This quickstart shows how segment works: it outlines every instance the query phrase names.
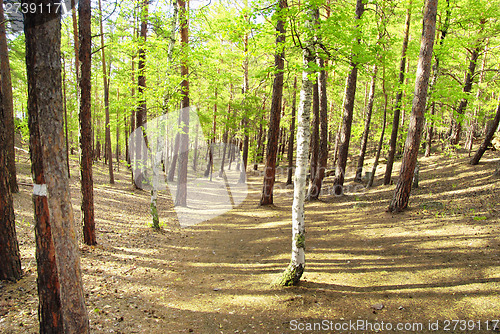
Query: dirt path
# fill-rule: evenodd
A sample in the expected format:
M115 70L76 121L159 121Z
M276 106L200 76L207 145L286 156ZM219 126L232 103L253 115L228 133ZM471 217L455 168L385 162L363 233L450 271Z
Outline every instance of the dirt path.
M100 164L95 169L96 213L99 245L93 248L82 246L82 263L87 304L93 333L365 333L374 332L359 327L336 332L335 327L366 321L373 326L407 323L421 333L444 332L445 319L476 320L465 325L484 331L500 316L500 179L492 176L497 157L488 152L479 166L467 166L464 157L448 158L437 156L421 160L421 183L411 196L411 209L400 215L384 213L395 186L384 187L376 183L373 189L347 193L344 197L324 196L322 201L306 203L306 245L307 267L301 286L284 289L273 288L270 284L288 264L291 244L291 198L289 190L277 190L274 208L258 208L261 180L256 174L249 177L250 195L241 205L224 215L189 228L179 229L167 195L162 193L159 201L163 233L154 232L149 226L149 195L145 192L131 190L128 173L122 169L116 175L117 185L106 185L106 168ZM0 282L0 333L38 333L37 318L36 268L32 222L31 188L23 186L15 201L18 237L20 241L25 277L16 284ZM80 220L78 165L73 161L72 192L76 220ZM28 161L21 156L20 181L31 184ZM321 331L308 331L308 324L319 323ZM429 331L429 320L434 324L438 319L439 331ZM458 326L446 333L463 333ZM278 181L278 188L284 188L282 176Z

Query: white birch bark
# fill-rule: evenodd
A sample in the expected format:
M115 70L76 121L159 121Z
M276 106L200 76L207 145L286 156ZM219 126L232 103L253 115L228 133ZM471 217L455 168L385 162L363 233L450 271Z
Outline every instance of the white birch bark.
M308 162L310 138L310 119L313 83L308 76L314 71L309 67L315 60L315 54L313 45L312 22L314 19L314 10L310 10L309 16L312 21L307 21L305 24L312 36L303 50L303 59L302 88L300 94L300 101L297 118L298 124L296 142L297 140L297 149L296 168L294 178L294 194L292 208L292 250L291 261L288 267L282 275L276 282L277 285L286 286L295 285L299 282L305 267L305 224L304 205L306 193L306 178L307 170L309 166Z

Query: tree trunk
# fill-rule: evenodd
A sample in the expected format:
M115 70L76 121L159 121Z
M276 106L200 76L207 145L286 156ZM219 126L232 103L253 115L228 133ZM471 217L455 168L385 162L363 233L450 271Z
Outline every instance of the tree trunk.
M120 149L119 143L120 135L119 137L120 131L120 121L119 123L120 117L120 113L118 107L116 110L116 142L115 153L117 169L118 173L119 171L119 167L120 159L119 161ZM119 90L117 90L117 103L119 100Z
M294 194L292 208L292 253L290 263L281 276L277 279L276 284L282 286L289 286L298 284L305 268L305 230L304 205L306 194L306 180L308 164L310 133L310 113L313 83L308 79L313 71L310 64L315 61L314 40L312 37L307 43L303 49L303 60L302 87L300 94L300 101L298 113L297 144L297 166L295 171L294 184ZM315 9L310 9L308 15L310 19L305 24L306 31L312 31L316 15Z
M434 132L435 101L431 101L431 117L428 123L426 137L425 157L429 157L431 153L431 149ZM440 60L439 53L435 53L435 62L433 68L433 76L430 84L428 100L430 100L432 96L439 74L440 66ZM444 40L448 32L449 24L451 13L450 4L450 0L446 0L446 13L445 20L441 29L441 35L439 43L440 48L444 44Z
M354 104L356 89L356 85L358 70L356 61L351 60L350 64L351 70L346 81L346 85L343 106L343 110L342 128L340 133L338 153L338 159L336 167L334 186L334 191L336 195L341 195L343 192L343 186L347 164L349 144L351 135L351 129L353 114ZM360 20L365 9L363 0L357 0L356 9L356 21ZM354 51L351 57L354 58L357 56ZM358 37L357 44L362 43ZM356 25L355 29L359 29L359 25Z
M61 59L62 61L62 69L63 77L62 81L63 89L63 102L64 116L65 138L66 157L66 161L67 173L69 178L71 177L69 159L69 146L68 125L68 117L67 104L66 83L66 73L64 56L62 55Z
M179 144L180 146L179 140L180 142L180 135L177 131L174 141L173 153L168 175L167 180L171 182L174 181L175 173L177 165L178 160Z
M131 62L131 83L132 81L131 90L131 97L134 98L135 96L135 68L134 70L135 64L134 57L132 57ZM128 137L135 131L136 127L136 112L134 108L131 109L130 122L130 130L126 137ZM127 161L130 167L131 163L131 153L130 151L127 155ZM135 187L135 183L133 175L133 168L131 168L132 178L132 182ZM134 31L135 31L135 27L134 26ZM125 141L128 143L128 140Z
M30 136L30 149L34 184L33 194L37 253L40 324L40 333L89 333L89 322L84 300L78 248L72 207L69 190L69 181L65 171L65 163L61 74L60 33L61 29L60 12L37 11L25 14L24 26L26 45L26 61L28 85L28 105ZM54 1L41 1L43 8L55 7ZM28 5L36 3L38 9L40 2L28 2Z
M242 150L243 148L242 159L240 169L240 175L238 183L246 184L246 173L248 156L249 142L249 136L248 129L249 121L247 116L243 115L242 123L243 137L243 143ZM249 89L249 78L248 73L249 69L248 50L248 31L244 38L244 47L245 59L243 63L244 72L243 95L247 94Z
M387 120L387 116L388 96L386 91L385 80L385 64L383 70L382 84L382 88L384 99L384 109L382 129L380 137L374 162L371 173L368 180L366 187L368 188L372 186L374 181L376 170L378 166L380 156L384 138Z
M388 155L384 179L384 185L388 185L391 184L392 178L392 171L395 158L399 127L403 92L403 85L404 81L406 64L408 43L409 41L409 34L411 18L411 1L407 10L403 43L399 71L399 78L398 82L399 86L397 89L396 99L394 109L394 116Z
M358 161L357 169L356 172L355 181L361 182L362 178L362 174L367 145L369 133L370 124L371 120L374 102L377 71L377 65L374 65L373 68L372 81L371 79L370 91L368 100L364 130L361 141L360 155Z
M293 164L294 156L293 158L294 146L295 131L296 111L296 98L297 80L297 76L295 76L292 97L291 119L290 126L290 135L289 139L287 156L288 160L288 172L286 185L291 185L293 181L292 180Z
M478 89L476 95L476 100L478 103L474 109L473 114L468 117L467 140L466 138L465 148L468 151L469 157L472 150L474 138L477 127L477 119L478 115L481 110L480 100L483 90L481 87L482 83L483 83L486 65L487 54L488 48L488 40L484 49L483 58L480 75L479 74Z
M80 123L81 167L81 185L82 201L81 206L83 218L83 233L85 245L96 245L94 212L92 158L93 154L92 150L91 95L91 4L90 0L80 0L79 5L79 27L80 43L79 56L81 64L80 96L81 100L79 117Z
M434 100L431 104L431 111L430 113L431 117L429 121L427 130L426 135L425 157L429 157L431 155L431 151L432 143L434 132L434 122L433 118L435 114L435 104Z
M258 170L258 164L261 158L260 155L261 149L262 151L263 132L263 123L264 117L263 115L259 125L259 130L257 140L257 145L255 159L254 166L254 170Z
M462 129L462 117L467 107L468 101L468 97L464 97L460 102L458 106L455 110L455 114L452 120L450 140L449 139L450 145L458 145ZM462 92L467 95L471 92L477 61L479 57L481 49L482 40L480 40L475 47L471 52L470 60Z
M73 37L74 46L75 58L75 70L77 82L78 84L80 81L80 68L79 59L80 55L79 48L80 48L79 41L79 27L77 19L76 11L78 6L76 6L75 1L76 0L71 0L70 2L72 10L72 15Z
M190 105L189 94L189 86L188 75L189 75L187 55L189 46L188 33L188 14L186 1L182 0L178 0L179 8L180 27L181 43L181 48L184 52L185 56L181 59L181 75L182 79L181 86L181 92L183 95L179 117L182 128L182 132L179 137L179 160L177 186L176 193L175 206L187 207L187 175L188 165L189 143L189 109Z
M140 40L140 45L138 53L138 84L139 102L139 106L136 112L136 129L142 126L146 123L147 113L147 108L145 96L146 84L145 69L146 55L145 48L147 37L148 15L148 1L144 0L141 6L141 12L140 17L141 17Z
M273 204L273 189L275 181L277 152L278 148L278 141L282 103L282 96L284 75L283 71L284 69L285 53L284 49L285 37L285 21L282 17L285 8L287 8L287 0L280 0L276 15L280 17L277 22L276 27L276 33L275 74L272 96L267 143L266 160L266 166L264 172L263 188L260 201L260 205L269 205Z
M319 111L320 113L319 103L318 82L317 73L315 73L315 81L313 84L312 110L311 134L310 143L310 180L312 181L316 175L319 156L319 132L320 118ZM309 195L305 197L309 200ZM310 194L311 190L308 191ZM313 183L311 182L311 187Z
M437 8L437 0L426 0L423 22L423 28L420 52L418 64L416 81L408 134L406 141L399 179L396 188L394 196L389 206L388 211L393 212L398 212L403 210L407 207L412 185L415 167L416 166L422 130L425 119L424 115L431 67L431 62L435 36Z
M104 33L103 29L101 0L99 0L98 3L99 7L100 27L101 49L101 54L103 77L103 82L105 113L105 158L108 162L109 180L110 184L114 184L113 160L112 155L111 137L110 128L109 100L109 79L107 76L105 54Z
M315 174L311 174L311 186L309 190L308 197L309 200L317 200L321 192L322 183L324 178L328 155L328 119L326 82L327 78L326 77L325 62L320 56L317 59L319 69L321 68L318 79L319 109L320 133L320 137L318 162Z
M15 137L14 116L13 99L10 67L8 49L5 25L4 11L3 7L4 3L3 0L0 3L0 62L1 86L3 97L3 105L5 116L3 119L6 129L6 158L7 168L9 172L9 184L11 193L15 193L19 192L16 175L15 156Z
M483 142L474 156L470 161L471 166L472 165L477 165L487 148L490 144L493 137L499 125L500 119L500 95L499 95L497 108L495 117L493 121L490 125L486 134L485 138Z
M3 95L2 87L0 87L0 195L0 280L7 280L16 281L21 278L22 273L19 249L16 233L15 224L15 217L10 183L10 177L7 166L7 159L8 153L6 136L8 136L7 125L5 121L9 116L3 104Z

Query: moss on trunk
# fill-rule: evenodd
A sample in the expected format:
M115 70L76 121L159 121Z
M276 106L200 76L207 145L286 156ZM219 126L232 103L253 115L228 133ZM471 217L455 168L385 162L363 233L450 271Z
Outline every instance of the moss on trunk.
M304 271L304 267L306 267L302 264L298 264L298 265L291 262L279 278L276 279L273 283L274 286L283 286L281 287L290 286L294 286L298 284L302 275Z

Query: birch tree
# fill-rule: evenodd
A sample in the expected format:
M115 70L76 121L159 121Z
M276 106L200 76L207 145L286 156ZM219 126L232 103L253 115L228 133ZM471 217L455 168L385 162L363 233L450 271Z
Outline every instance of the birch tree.
M308 165L310 138L310 118L313 82L309 79L314 70L311 66L315 59L316 54L314 49L313 27L313 23L315 19L315 9L310 8L305 23L305 28L309 35L306 41L303 42L303 48L302 52L303 60L302 85L297 120L297 150L296 167L294 179L294 192L292 208L292 253L290 263L281 276L276 282L277 285L284 286L296 285L300 280L305 268L305 222L304 205L306 193L306 177Z

